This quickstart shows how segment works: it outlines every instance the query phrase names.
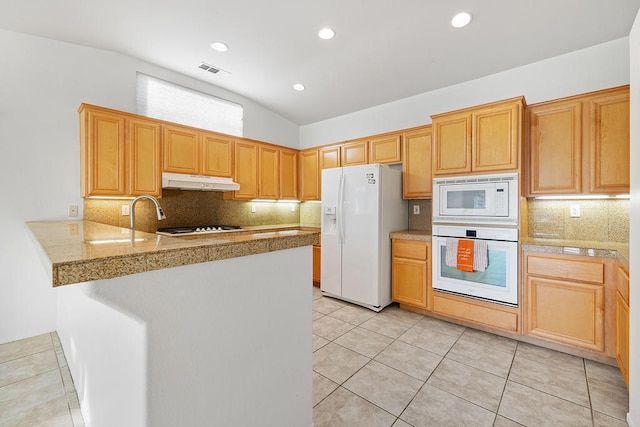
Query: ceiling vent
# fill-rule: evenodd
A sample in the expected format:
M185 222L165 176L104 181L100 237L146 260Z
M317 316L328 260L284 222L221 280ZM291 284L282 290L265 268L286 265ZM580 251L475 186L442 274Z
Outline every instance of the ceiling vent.
M210 72L214 74L216 74L221 71L220 69L213 66L209 64L207 64L203 62L199 66L199 68Z

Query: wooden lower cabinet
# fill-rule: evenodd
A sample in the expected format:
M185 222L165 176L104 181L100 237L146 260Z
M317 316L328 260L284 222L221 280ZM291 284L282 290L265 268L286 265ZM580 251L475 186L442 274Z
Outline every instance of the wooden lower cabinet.
M615 356L622 375L626 384L629 385L629 368L630 364L629 353L629 332L630 328L629 305L629 277L627 272L623 267L619 267L617 271L616 286L615 333L616 337L615 342Z
M519 333L520 329L519 324L520 310L516 307L510 307L475 299L458 296L440 292L433 292L433 312L467 322L512 333Z
M580 256L548 256L541 254L524 254L526 309L525 333L532 336L597 352L605 352L605 318L604 314L605 304L605 266L602 261Z
M431 245L429 242L405 240L398 240L394 239L392 243L392 299L397 302L414 307L424 309L430 309L429 299L431 279L429 268L429 264L431 249Z
M320 286L321 268L321 245L314 245L313 248L313 285L318 287Z

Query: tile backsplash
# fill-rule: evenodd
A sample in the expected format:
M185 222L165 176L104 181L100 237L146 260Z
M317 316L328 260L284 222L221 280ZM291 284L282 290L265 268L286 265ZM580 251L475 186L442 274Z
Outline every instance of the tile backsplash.
M580 240L627 243L629 239L629 200L624 199L582 200L550 200L528 199L529 237L557 239ZM572 205L580 205L580 218L570 217L570 209Z
M409 229L414 230L425 231L431 233L432 227L432 200L425 200L417 199L415 200L408 200ZM420 213L416 215L412 213L415 205L419 206Z
M157 220L154 206L152 202L144 199L136 203L136 229L148 232L155 232L158 227L170 227L211 224L221 224L246 226L288 224L296 224L301 223L301 209L305 203L273 202L260 202L224 200L223 193L217 192L183 191L177 190L163 190L163 197L158 200L167 218L161 222ZM130 217L121 215L121 206L131 204L131 199L89 199L84 199L84 219L117 226L128 228ZM307 214L305 218L311 223L316 217L312 214ZM256 212L250 212L253 204ZM318 223L319 227L319 204L318 206Z

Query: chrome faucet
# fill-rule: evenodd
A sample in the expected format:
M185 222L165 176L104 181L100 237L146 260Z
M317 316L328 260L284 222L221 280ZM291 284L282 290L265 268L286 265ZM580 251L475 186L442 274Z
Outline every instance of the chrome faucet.
M138 200L142 199L146 199L150 200L155 204L157 215L158 220L162 220L166 218L165 214L159 204L158 200L152 196L148 195L142 195L133 199L130 206L130 229L135 230L134 226L135 224L135 212L134 207Z

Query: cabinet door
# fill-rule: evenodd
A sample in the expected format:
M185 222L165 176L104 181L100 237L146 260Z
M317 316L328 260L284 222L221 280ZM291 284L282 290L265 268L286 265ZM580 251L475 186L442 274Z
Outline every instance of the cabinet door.
M299 153L300 177L300 200L320 200L320 187L319 162L318 150L312 150L304 150Z
M126 196L128 191L126 180L126 155L125 138L126 132L124 116L85 107L81 111L81 146L82 196Z
M353 141L355 142L346 143L342 145L341 149L342 155L341 164L344 168L344 166L360 165L368 163L368 141Z
M202 168L202 174L208 176L231 177L233 169L232 168L233 164L232 160L234 147L232 139L221 135L206 132L202 134L203 161Z
M339 146L322 147L319 152L320 160L320 169L323 169L339 167L341 166L341 147Z
M234 177L236 182L240 185L240 189L233 192L233 198L238 199L253 199L258 197L258 144L247 141L240 140L235 142L235 158Z
M471 116L469 113L449 114L433 118L433 131L434 142L433 151L433 174L437 175L467 173L471 171L471 134L472 130L471 121Z
M200 174L200 155L199 132L189 128L172 125L165 125L164 130L164 154L163 171L168 172L191 174L197 175Z
M321 262L321 245L314 245L313 248L313 284L317 286L321 285L320 284Z
M426 309L428 308L427 299L427 265L426 261L403 258L393 257L392 268L392 299L397 302Z
M376 164L378 163L383 164L388 164L399 163L402 161L401 152L401 134L395 134L369 140L369 148L370 152L369 157L369 163Z
M129 173L130 191L130 195L136 196L144 194L161 197L161 168L160 164L161 154L161 142L162 134L161 123L139 119L128 119L128 138L130 158Z
M529 147L529 195L548 194L575 194L581 192L582 172L582 103L578 101L552 103L530 108L528 112L529 131L528 135Z
M628 305L619 292L616 292L616 359L626 384L629 385L629 323L630 325L629 309Z
M584 283L550 279L533 276L527 276L526 283L527 291L527 309L526 332L530 335L591 350L604 351L604 286Z
M259 150L259 159L258 166L259 174L258 197L264 199L279 199L280 180L279 165L279 150L272 146L260 145Z
M397 302L425 309L429 309L429 302L430 276L428 270L428 261L430 257L430 244L425 242L418 241L394 240L392 244L392 299Z
M629 95L627 90L622 93L600 96L590 100L590 113L591 123L590 142L590 192L595 193L605 193L609 194L622 193L629 193L630 177L629 173L630 141L630 132Z
M521 130L522 104L518 102L511 102L502 106L495 106L484 109L480 109L472 113L472 164L471 169L476 172L517 170L519 163L519 148L521 140Z
M432 138L431 125L425 128L403 133L403 198L407 199L432 198L432 160L431 156Z
M280 157L279 161L280 171L280 199L287 199L294 200L298 198L297 183L297 151L293 150L280 149Z

